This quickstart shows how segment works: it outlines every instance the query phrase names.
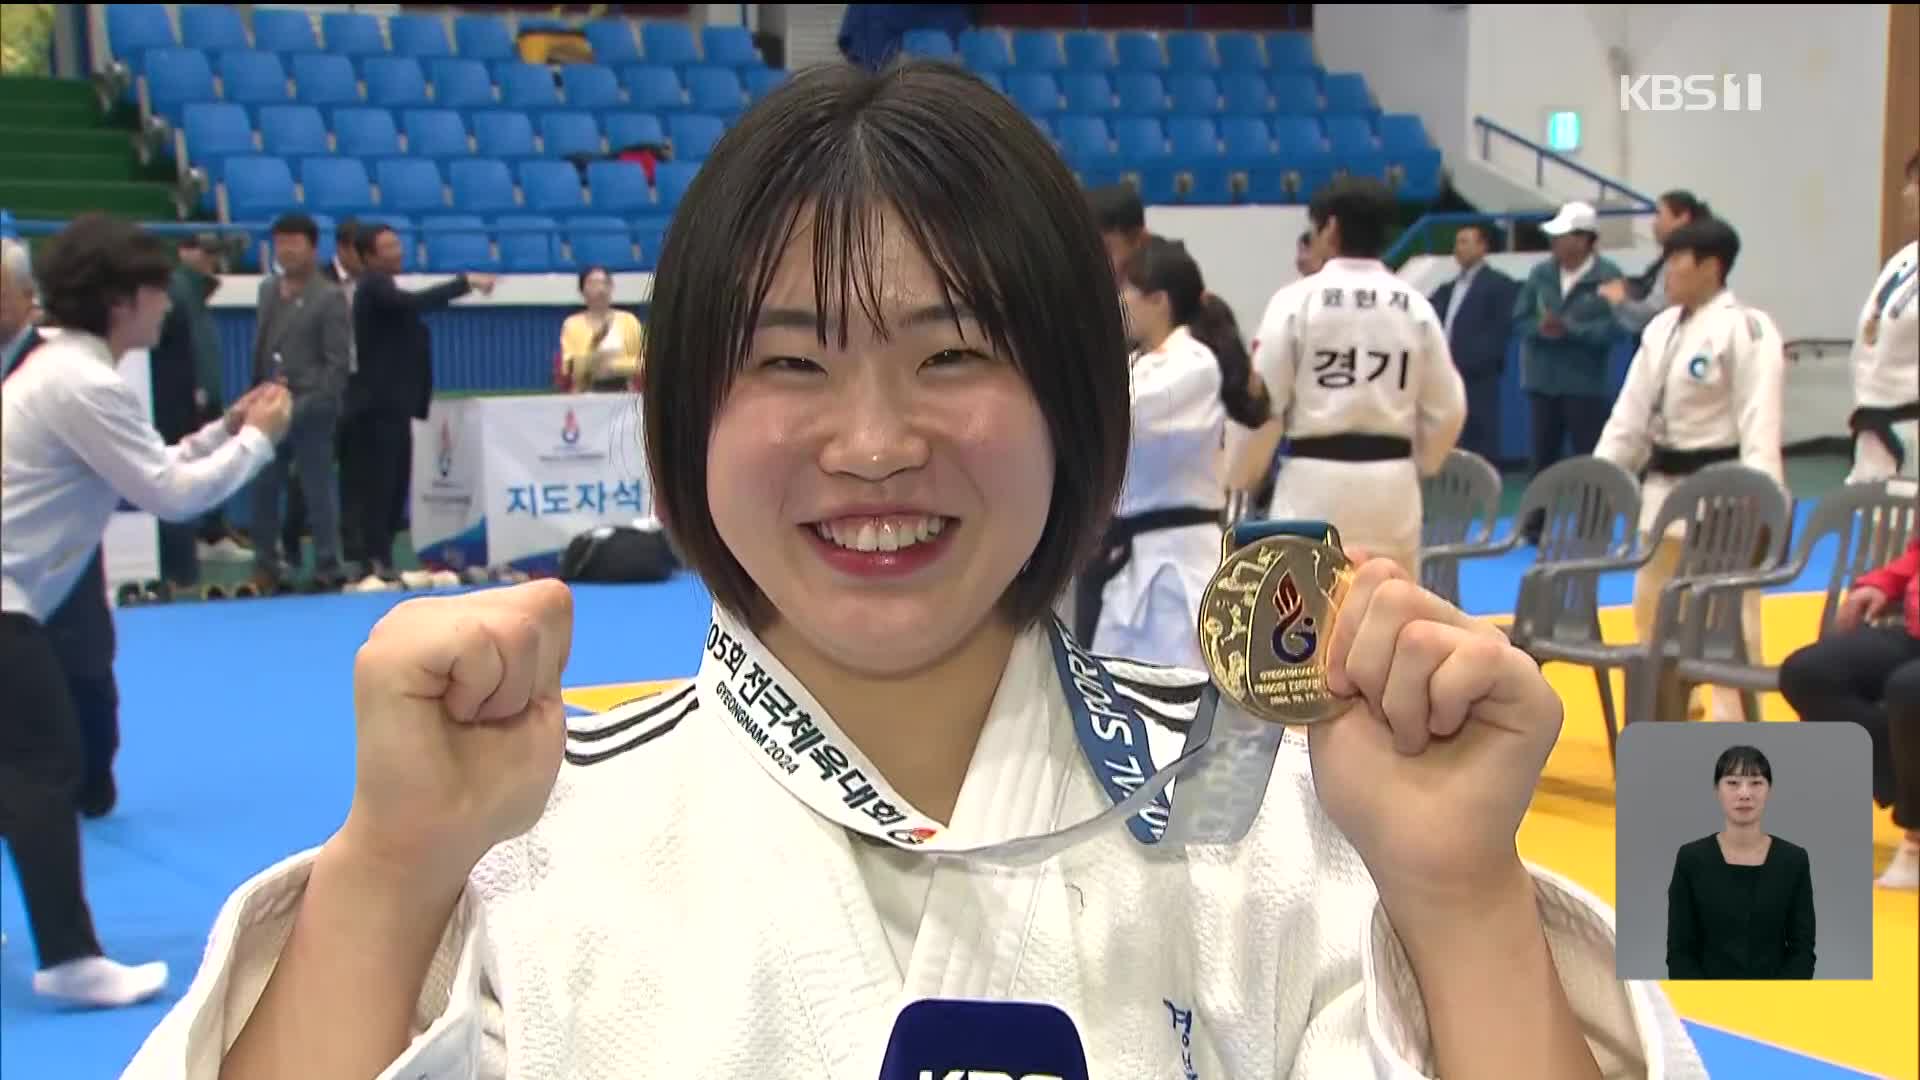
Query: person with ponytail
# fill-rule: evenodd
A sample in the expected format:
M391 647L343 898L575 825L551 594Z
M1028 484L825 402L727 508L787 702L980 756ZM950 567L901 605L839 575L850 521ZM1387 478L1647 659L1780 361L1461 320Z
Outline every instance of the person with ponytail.
M1198 266L1182 245L1155 236L1139 247L1123 264L1121 294L1134 351L1130 363L1132 433L1124 488L1098 557L1080 578L1075 633L1098 653L1130 655L1152 662L1199 668L1202 662L1193 629L1202 592L1219 561L1225 496L1225 441L1229 419L1250 430L1264 423L1271 409L1263 391L1250 385L1251 360L1220 300L1207 294Z

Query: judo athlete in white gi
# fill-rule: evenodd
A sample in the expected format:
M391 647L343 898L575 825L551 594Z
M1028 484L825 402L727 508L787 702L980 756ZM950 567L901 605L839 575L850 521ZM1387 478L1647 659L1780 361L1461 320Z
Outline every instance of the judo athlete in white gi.
M1466 396L1440 321L1429 302L1380 262L1394 208L1392 194L1377 180L1338 179L1315 195L1308 210L1322 250L1335 253L1314 276L1281 290L1270 303L1255 338L1254 365L1271 396L1274 421L1241 448L1229 482L1238 490L1253 490L1283 435L1290 443L1271 503L1271 518L1330 520L1348 541L1389 559L1415 575L1422 522L1420 478L1438 471L1455 445L1466 420Z
M1224 439L1230 427L1253 430L1267 419L1267 401L1249 393L1250 359L1231 322L1218 319L1213 305L1204 305L1205 285L1198 266L1180 243L1153 237L1130 256L1123 268L1121 296L1136 349L1130 361L1132 434L1126 476L1115 519L1108 527L1099 556L1079 580L1098 605L1087 638L1098 653L1201 669L1203 664L1195 628L1202 594L1220 561L1226 485Z
M1876 279L1859 316L1851 358L1855 408L1849 420L1854 439L1854 460L1848 483L1876 482L1896 475L1920 473L1920 442L1914 437L1920 430L1920 239L1906 244L1887 262ZM1902 195L1907 227L1920 235L1920 151L1907 164Z
M1206 678L1192 671L1089 658L1045 613L1102 529L1124 480L1130 406L1120 300L1082 193L1047 138L1004 97L955 67L909 60L878 75L840 65L803 71L741 117L702 166L660 260L652 318L645 412L648 461L660 515L716 600L695 679L584 722L564 719L560 683L573 632L569 591L554 581L403 603L377 624L355 661L356 790L335 835L242 885L219 915L199 978L130 1066L133 1079L872 1079L900 1007L929 996L1052 1002L1077 1023L1095 1076L1227 1078L1704 1077L1695 1051L1657 986L1617 981L1610 910L1581 888L1520 860L1515 835L1560 724L1560 703L1535 666L1493 629L1418 589L1388 560L1363 563L1326 642L1331 688L1351 709L1285 741L1251 830L1235 842L1158 850L1144 813L1030 863L988 856L1112 809L1118 758L1165 757ZM1080 736L1094 703L1129 736Z
M1725 283L1739 252L1738 234L1722 220L1704 217L1672 231L1666 242L1665 286L1673 304L1649 323L1595 451L1596 455L1642 475L1642 543L1658 543L1652 558L1635 576L1634 616L1640 641L1651 635L1661 590L1677 566L1684 526L1675 524L1667 537L1646 536L1666 497L1687 476L1718 461L1738 461L1785 484L1781 450L1782 400L1785 365L1783 342L1775 324L1763 311L1742 305ZM1760 596L1756 590L1742 597L1742 621L1747 655L1757 661L1762 655ZM1738 693L1716 687L1712 704L1716 720L1739 717ZM1662 710L1684 707L1663 699Z

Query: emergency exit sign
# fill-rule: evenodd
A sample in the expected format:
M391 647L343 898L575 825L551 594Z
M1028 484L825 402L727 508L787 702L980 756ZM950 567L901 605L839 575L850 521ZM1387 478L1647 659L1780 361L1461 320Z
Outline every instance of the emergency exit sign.
M1549 112L1546 118L1544 144L1547 149L1561 153L1571 153L1579 150L1581 143L1581 120L1578 112L1567 110Z

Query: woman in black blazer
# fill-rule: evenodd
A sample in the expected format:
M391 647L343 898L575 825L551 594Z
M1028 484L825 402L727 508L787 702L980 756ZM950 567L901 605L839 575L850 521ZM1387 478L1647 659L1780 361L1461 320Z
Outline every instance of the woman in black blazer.
M1813 978L1815 963L1815 915L1809 857L1804 848L1762 830L1762 818L1772 782L1770 762L1756 747L1734 745L1721 754L1715 766L1715 788L1726 821L1723 830L1683 845L1678 852L1669 892L1667 959L1670 979L1784 980Z

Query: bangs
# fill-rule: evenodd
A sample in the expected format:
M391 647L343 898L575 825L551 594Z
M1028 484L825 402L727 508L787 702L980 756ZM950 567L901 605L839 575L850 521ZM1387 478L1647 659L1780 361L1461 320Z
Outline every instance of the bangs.
M1741 745L1730 747L1722 753L1715 765L1715 785L1727 777L1758 777L1772 783L1770 763L1764 754L1757 747Z
M822 140L783 161L766 183L767 204L750 208L743 218L743 234L752 240L742 259L741 306L726 323L736 331L729 345L728 368L736 373L747 363L755 330L781 264L796 241L809 244L816 337L821 345L847 348L857 318L871 323L881 340L891 337L882 293L894 268L887 256L890 229L904 230L906 244L929 263L957 332L963 317L971 317L993 349L1021 367L1025 360L1010 331L1006 290L987 255L994 245L975 225L995 207L940 181L953 170L936 151L867 126L855 126L850 154Z

